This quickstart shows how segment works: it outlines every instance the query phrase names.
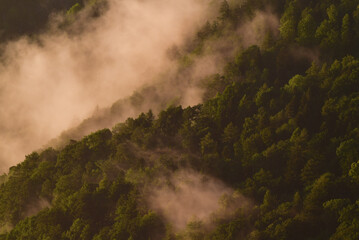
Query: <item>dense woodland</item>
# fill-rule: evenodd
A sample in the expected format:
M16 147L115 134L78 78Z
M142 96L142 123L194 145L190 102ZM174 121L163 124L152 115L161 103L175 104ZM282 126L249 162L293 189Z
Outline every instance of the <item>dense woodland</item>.
M352 239L359 240L359 4L358 0L252 0L248 1L223 1L218 10L218 18L207 22L178 57L179 72L191 68L191 59L204 53L207 41L220 40L239 27L245 20L253 17L257 10L266 11L270 8L280 19L279 36L269 30L262 44L239 49L233 59L227 63L222 73L210 76L204 84L205 100L202 104L184 108L173 103L157 115L150 110L107 129L99 130L77 141L71 139L66 146L29 154L23 162L12 168L0 178L0 221L2 233L0 239L91 239L95 240L116 239L138 240L143 239L190 240L281 239ZM240 204L225 216L212 217L212 228L207 228L201 221L191 220L185 229L176 232L161 215L143 203L143 189L148 185L164 184L157 182L158 176L169 175L182 169L189 169L220 180L252 203L244 208ZM52 9L66 10L72 3L49 1L45 4L31 1L32 11L28 10L26 1L6 3L0 1L6 12L0 15L6 21L1 21L2 39L41 31L42 26L33 21L36 31L21 23L24 19L15 18L21 11L38 16L40 23ZM36 15L41 8L45 15ZM30 214L28 209L39 209Z

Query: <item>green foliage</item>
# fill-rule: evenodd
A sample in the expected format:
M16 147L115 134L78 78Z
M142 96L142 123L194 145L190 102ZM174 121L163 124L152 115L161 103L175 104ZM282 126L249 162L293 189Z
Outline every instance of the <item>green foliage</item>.
M82 7L80 7L82 6L78 3L74 4L66 13L70 18L71 15L71 17L77 13L78 12L79 12Z
M307 8L302 11L300 22L299 20L297 28L298 28L298 34L297 41L299 44L306 45L310 45L314 43L314 39L316 28L316 23L314 18L312 9L308 8Z
M298 19L298 13L297 11L299 10L297 6L298 5L297 1L291 1L285 11L281 17L280 22L280 32L281 36L284 40L289 41L293 40L296 34L296 28ZM304 26L302 26L304 22L301 22L301 27L300 31L302 31Z
M212 51L204 47L210 41L224 39L239 28L256 13L265 11L269 3L280 19L280 36L263 46L240 47L221 72L202 80L205 95L203 104L185 108L172 104L155 116L152 110L118 124L112 128L100 130L55 150L51 148L27 156L23 162L11 168L9 173L0 177L0 223L1 239L144 239L227 239L358 239L359 225L359 97L359 46L359 14L358 1L304 1L257 1L224 1L219 4L218 18L203 25L188 48L178 56L179 74L187 74L194 65L195 58ZM203 221L194 217L184 229L175 229L160 212L156 212L145 204L147 187L151 185L172 184L162 180L184 167L218 179L245 196L248 205L234 201L228 204L229 213L223 218L216 213ZM59 4L53 1L45 9L66 9L72 18L84 3L69 2ZM13 22L14 29L0 25L7 39L31 30L19 31L18 23ZM147 99L137 92L126 103L139 109ZM9 5L2 17L10 19L24 11ZM122 111L118 101L110 110L115 114ZM41 15L34 22L45 18ZM22 21L30 16L24 14Z

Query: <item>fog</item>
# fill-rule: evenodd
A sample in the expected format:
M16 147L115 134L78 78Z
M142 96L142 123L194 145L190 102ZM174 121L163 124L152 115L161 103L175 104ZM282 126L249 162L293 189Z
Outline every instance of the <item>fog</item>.
M171 226L175 231L182 231L192 221L199 221L205 229L209 229L215 225L214 218L228 218L233 214L235 209L241 208L249 211L251 205L250 201L239 194L219 180L209 176L187 169L183 169L172 174L166 180L167 185L147 188L146 200L151 208L161 215Z
M200 103L204 92L202 80L209 75L219 73L226 63L230 60L242 49L254 44L261 45L267 33L271 32L274 37L278 36L279 19L268 10L254 13L253 18L245 21L234 31L223 32L221 38L208 39L205 43L203 52L201 56L192 57L190 70L180 75L176 75L178 59L171 56L171 50L183 48L207 20L214 20L218 14L211 9L218 9L219 2L208 0L134 0L130 1L120 0L109 0L107 6L99 17L93 18L87 17L92 12L88 8L77 14L73 23L64 30L63 23L74 19L62 14L55 14L46 32L35 38L24 37L1 46L0 73L0 172L7 172L8 168L24 160L25 155L44 147L52 145L60 141L49 141L58 137L62 133L64 139L81 137L100 128L111 127L118 122L152 108L155 113L180 96L175 103L186 106ZM141 103L141 107L136 109L130 104L133 99L121 102L121 116L109 117L112 111L111 104L155 83L157 84ZM96 117L84 123L83 120L95 114ZM73 131L66 131L81 124Z
M168 57L168 49L175 45L181 45L188 37L192 35L208 16L208 5L206 0L154 0L114 1L110 0L107 8L100 17L89 19L85 10L77 16L77 22L67 31L60 30L57 23L63 21L64 16L56 15L48 31L34 39L24 37L1 46L3 53L0 64L0 172L5 172L11 166L23 160L25 155L43 146L48 141L92 114L95 109L108 106L119 98L123 98L132 94L134 90L145 84L150 84L158 74L171 66L171 61ZM193 102L188 96L187 105Z

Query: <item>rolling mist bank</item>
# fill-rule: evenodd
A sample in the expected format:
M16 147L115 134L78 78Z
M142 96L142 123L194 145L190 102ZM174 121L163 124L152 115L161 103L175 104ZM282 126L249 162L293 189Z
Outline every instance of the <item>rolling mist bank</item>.
M78 139L98 129L113 126L118 122L126 120L150 109L156 113L172 104L180 104L184 106L195 105L212 96L218 89L204 96L207 86L214 74L218 74L237 51L253 44L261 44L266 34L270 31L274 37L278 35L279 20L269 9L256 11L251 18L244 19L237 29L224 32L220 39L214 38L202 43L200 37L196 39L191 38L200 30L206 31L206 22L215 21L218 16L219 3L207 0L186 1L179 3L175 1L164 2L157 1L110 1L106 4L90 5L79 11L53 15L46 32L31 38L22 36L19 40L7 42L3 47L1 66L1 86L0 102L3 107L0 114L1 124L0 150L1 171L6 172L9 167L23 160L24 156L34 150L50 146L61 147L71 139ZM204 51L199 54L189 54L200 44ZM96 18L92 16L95 8L100 14Z
M18 40L7 42L2 48L0 71L1 84L0 103L2 107L0 114L0 162L2 172L22 160L26 154L42 146L65 130L75 126L98 109L109 106L117 100L132 95L133 91L145 85L153 85L161 73L166 73L173 70L174 61L168 57L168 49L175 46L181 46L204 22L210 15L210 6L208 1L156 1L108 1L105 7L99 9L100 16L92 18L90 5L72 16L55 15L50 23L49 30L35 37L22 37ZM131 106L127 108L122 118L133 116ZM149 103L149 107L161 104L161 98L159 102ZM168 93L168 87L165 93L174 96L181 95L181 93ZM189 98L187 104L197 103L200 96L192 102ZM111 125L105 124L101 126L94 126L92 130ZM65 21L68 25L65 29L61 27Z

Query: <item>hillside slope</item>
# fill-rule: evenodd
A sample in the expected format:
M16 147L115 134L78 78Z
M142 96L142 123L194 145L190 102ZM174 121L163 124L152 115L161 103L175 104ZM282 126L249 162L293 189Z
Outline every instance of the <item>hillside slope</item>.
M187 239L199 240L204 239L358 239L359 235L359 90L359 1L303 1L257 0L248 2L224 1L220 6L218 19L207 22L177 59L182 65L179 72L190 68L194 58L218 50L213 47L220 42L235 42L235 49L221 71L201 81L204 103L184 108L173 102L156 116L151 110L117 124L110 130L106 128L95 132L77 141L73 140L60 149L51 148L29 154L23 162L11 168L9 172L1 177L0 198L0 220L3 234L0 239ZM279 32L269 28L258 44L246 46L243 36L236 46L244 22L269 12L280 18ZM108 120L115 111L109 111L102 121ZM138 93L146 99L145 91Z

